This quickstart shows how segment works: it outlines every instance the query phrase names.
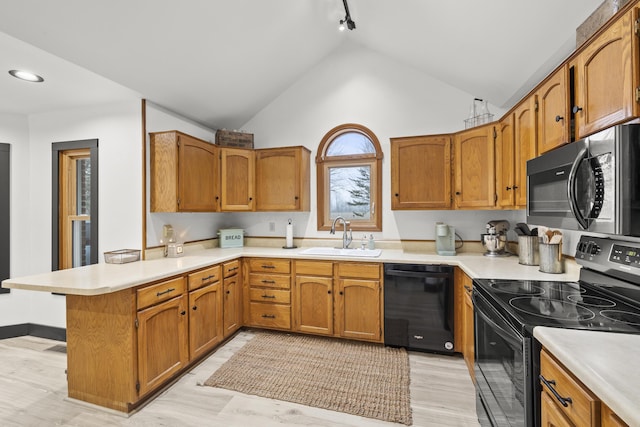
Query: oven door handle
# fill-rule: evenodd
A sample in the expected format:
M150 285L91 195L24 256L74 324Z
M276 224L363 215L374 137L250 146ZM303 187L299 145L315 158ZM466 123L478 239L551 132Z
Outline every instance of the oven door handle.
M581 149L573 163L569 174L567 183L568 197L570 209L575 218L583 229L587 230L589 226L588 220L583 216L578 207L575 183L577 175L577 171L581 163L587 157L587 147Z
M474 302L475 312L497 332L503 339L516 348L522 348L522 342L518 339L513 336L518 334L515 331L510 333L509 331L499 325L493 320L476 305L476 299L474 298ZM475 296L475 293L472 295Z

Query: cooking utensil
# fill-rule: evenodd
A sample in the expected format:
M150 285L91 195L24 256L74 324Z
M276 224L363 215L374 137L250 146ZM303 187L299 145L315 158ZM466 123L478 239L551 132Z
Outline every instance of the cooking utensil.
M531 231L527 225L526 223L517 223L516 225L516 229L519 228L524 234L525 235L531 235Z

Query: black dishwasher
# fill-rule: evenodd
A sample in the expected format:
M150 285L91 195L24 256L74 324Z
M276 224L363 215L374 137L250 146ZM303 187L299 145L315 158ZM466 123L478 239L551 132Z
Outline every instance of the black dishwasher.
M402 347L411 350L426 351L442 353L453 353L454 332L453 287L454 270L452 266L442 265L386 264L384 266L384 343L389 346Z

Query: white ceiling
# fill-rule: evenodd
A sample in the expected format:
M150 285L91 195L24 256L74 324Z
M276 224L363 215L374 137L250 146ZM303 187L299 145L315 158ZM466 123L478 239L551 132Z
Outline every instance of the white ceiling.
M505 109L513 105L575 48L575 30L603 0L437 0L349 0L349 9L358 29L341 33L337 31L338 20L344 17L342 0L123 0L98 1L78 0L21 0L3 3L0 12L0 113L28 114L114 101L133 96L145 98L212 128L239 128L316 64L346 41L373 50ZM6 71L24 67L45 77L44 84L23 82L11 77Z

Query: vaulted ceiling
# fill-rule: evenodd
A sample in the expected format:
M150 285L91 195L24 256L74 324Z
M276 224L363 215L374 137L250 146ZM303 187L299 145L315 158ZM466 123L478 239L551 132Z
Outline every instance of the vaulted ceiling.
M3 3L0 10L0 113L28 114L113 101L133 96L145 98L212 128L239 128L303 75L344 43L375 51L404 66L412 67L504 109L512 106L575 48L575 29L595 10L602 0L455 0L349 0L350 13L358 28L353 31L337 32L338 21L345 16L342 0L121 0L99 1L75 0L22 0ZM21 68L42 74L46 81L40 85L14 80L6 71Z

